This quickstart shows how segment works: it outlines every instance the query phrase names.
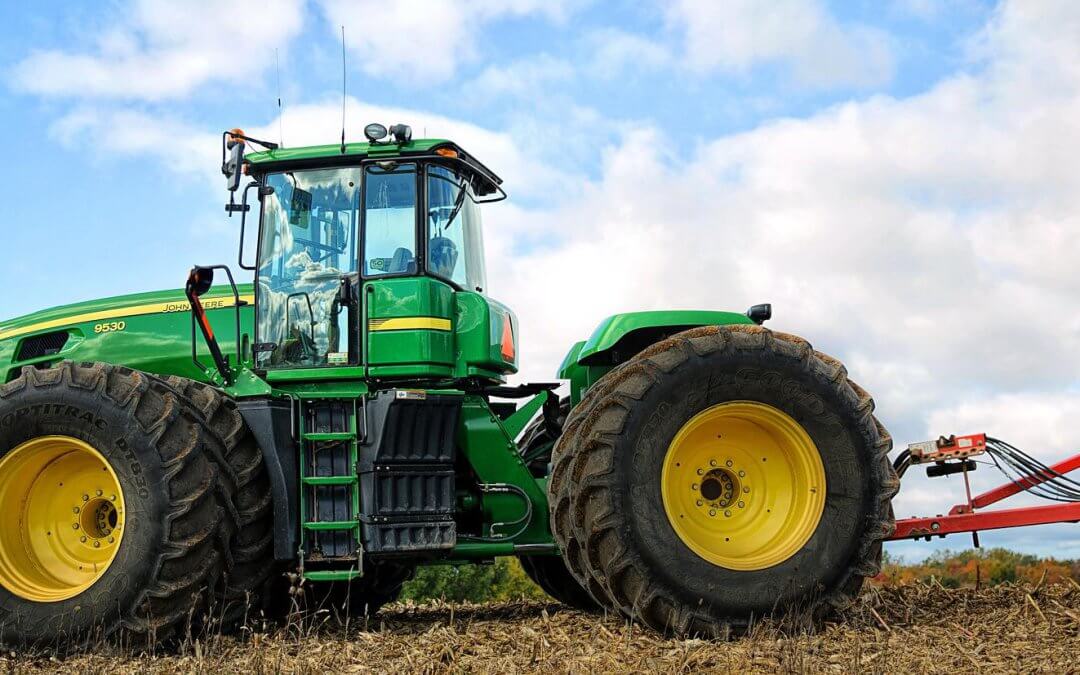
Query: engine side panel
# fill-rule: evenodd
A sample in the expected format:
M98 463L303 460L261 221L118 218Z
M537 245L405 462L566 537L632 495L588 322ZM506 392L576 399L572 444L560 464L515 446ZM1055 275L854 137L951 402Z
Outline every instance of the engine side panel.
M182 291L173 290L114 297L49 309L0 323L0 382L11 381L24 366L46 367L61 360L108 362L162 375L177 375L203 381L206 376L191 361L192 336L190 307ZM217 288L204 297L203 302L208 311L216 334L226 354L234 354L236 349L235 305L231 292ZM253 305L247 304L240 307L241 332L251 334L253 321ZM209 353L200 337L196 342L200 360L210 364ZM240 286L241 302L253 303L252 287Z

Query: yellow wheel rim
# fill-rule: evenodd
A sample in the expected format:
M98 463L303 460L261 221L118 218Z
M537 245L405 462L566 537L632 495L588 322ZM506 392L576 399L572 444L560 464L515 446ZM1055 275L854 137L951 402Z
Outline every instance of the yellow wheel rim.
M715 405L695 415L677 432L666 453L661 476L661 492L666 515L679 538L700 557L724 568L747 571L765 569L787 560L804 546L816 530L823 513L826 487L825 474L820 454L813 440L793 418L771 406L757 402L741 401Z
M71 598L86 590L102 577L117 554L123 537L125 508L123 494L118 478L107 460L92 446L80 440L64 436L49 436L35 439L19 445L0 459L0 585L18 597L37 602L56 602Z

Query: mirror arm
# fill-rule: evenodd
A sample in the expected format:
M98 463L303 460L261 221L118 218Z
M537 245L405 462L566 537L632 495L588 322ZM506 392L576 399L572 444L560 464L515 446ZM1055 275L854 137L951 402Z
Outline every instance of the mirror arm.
M197 266L192 269L185 287L185 294L190 304L192 320L192 358L195 364L206 370L198 360L195 339L195 331L198 326L208 347L215 366L221 375L226 386L231 386L235 380L235 374L221 351L220 346L214 334L206 311L200 300L200 296L211 289L213 278L213 270L220 269L226 273L234 299L237 358L241 359L240 310L242 303L231 269L224 265L214 265L212 266Z

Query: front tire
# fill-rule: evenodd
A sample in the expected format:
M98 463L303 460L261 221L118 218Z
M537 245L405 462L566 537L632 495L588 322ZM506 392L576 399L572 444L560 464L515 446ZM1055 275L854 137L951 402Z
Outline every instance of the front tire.
M66 362L50 370L25 369L17 379L0 387L0 542L0 643L75 646L100 637L111 638L123 631L137 645L167 641L206 617L213 588L230 567L229 551L237 520L231 501L235 483L223 458L223 447L202 423L199 413L154 377L111 365Z
M688 635L722 636L746 628L757 618L793 612L816 618L856 597L864 579L880 571L881 541L893 530L890 502L898 483L887 457L892 441L873 415L873 399L851 381L841 363L812 349L804 340L753 325L697 328L656 344L601 379L571 414L554 454L552 514L553 530L579 580L618 611L659 631Z

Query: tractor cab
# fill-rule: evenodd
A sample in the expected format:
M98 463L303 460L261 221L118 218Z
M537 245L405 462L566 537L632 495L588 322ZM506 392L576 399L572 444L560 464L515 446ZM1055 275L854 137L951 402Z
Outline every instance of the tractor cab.
M449 140L413 140L407 126L395 124L389 141L385 127L370 124L365 130L368 143L289 149L270 147L267 151L242 154L245 144L258 142L237 130L226 132L224 169L232 192L240 186L233 174L243 172L253 180L243 191L243 204L227 206L247 221L249 187L258 195L258 243L255 255L241 251L240 266L255 272L256 319L250 358L256 371L274 372L327 367L360 368L359 376L500 380L515 369L514 320L509 309L487 297L480 204L505 198L500 179Z

